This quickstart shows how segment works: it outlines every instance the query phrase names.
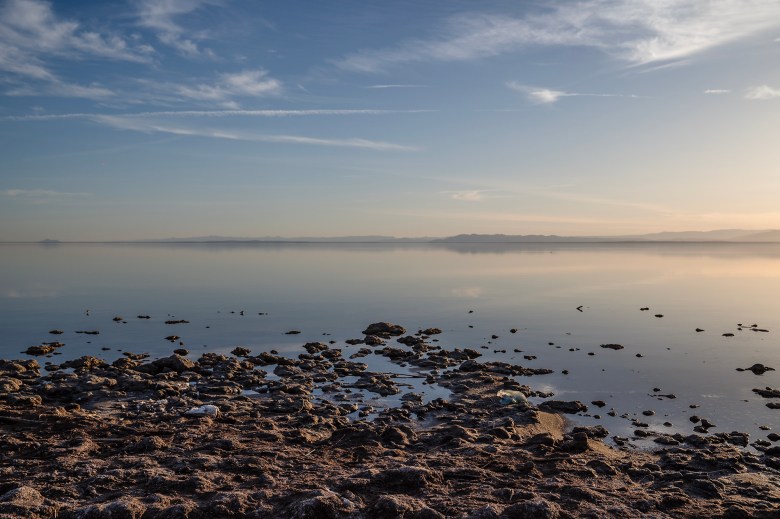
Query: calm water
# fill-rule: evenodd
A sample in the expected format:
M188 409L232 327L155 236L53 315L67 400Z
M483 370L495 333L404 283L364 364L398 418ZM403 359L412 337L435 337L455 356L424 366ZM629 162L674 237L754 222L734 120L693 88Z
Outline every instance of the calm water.
M632 429L627 420L605 416L608 409L642 418L659 430L691 432L690 414L706 417L718 426L710 432L738 430L749 432L753 440L767 435L758 425L780 428L780 410L770 410L751 390L758 387L780 387L780 370L760 377L734 369L761 363L780 369L780 245L666 244L433 246L429 245L216 244L64 244L58 245L0 244L0 358L21 358L26 347L57 339L66 344L51 363L91 353L110 361L125 350L163 356L176 347L162 338L175 332L196 357L202 351L226 352L241 344L255 351L274 349L294 357L304 342L334 340L349 354L345 339L360 337L365 325L382 319L404 325L411 332L434 325L444 330L437 343L445 348L473 347L489 358L555 370L556 374L521 379L536 389L551 390L561 399L604 400L603 419L577 418L580 423L603 423L611 432L622 434ZM364 357L372 369L403 371L377 356ZM650 396L654 387L679 398L662 401ZM737 322L769 329L769 333L737 330ZM621 352L599 348L605 342L625 345ZM164 325L171 318L190 320L190 324ZM101 335L87 336L74 331L95 329ZM66 331L58 337L47 334L54 327ZM640 415L647 409L657 412L649 419ZM284 335L290 329L301 330L300 336ZM126 324L111 321L116 316L125 317ZM150 320L137 320L139 314L152 316Z

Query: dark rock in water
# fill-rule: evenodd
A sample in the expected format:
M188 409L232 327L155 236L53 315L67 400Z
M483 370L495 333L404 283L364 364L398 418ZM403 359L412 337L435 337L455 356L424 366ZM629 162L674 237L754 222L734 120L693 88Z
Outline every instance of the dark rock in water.
M753 389L752 391L756 393L765 398L780 398L780 389L773 389L769 387L764 388L766 389Z
M588 407L579 401L565 401L549 400L542 403L538 406L540 410L551 412L555 412L569 414L574 414L580 412L586 412Z
M230 353L238 357L245 357L249 356L251 352L252 351L247 348L241 347L235 347Z
M140 319L145 319L147 320L152 318L148 315L138 315L137 318Z
M596 425L594 426L578 426L573 428L572 433L574 434L582 432L586 434L589 438L596 439L606 438L609 434L606 428L601 425Z
M723 333L722 336L725 337L733 337L734 335L734 334L729 332L727 333Z
M26 350L23 353L30 355L40 356L42 355L46 355L54 351L56 349L52 346L48 345L42 345L38 346L31 346Z
M369 335L367 336L366 336L364 341L360 341L370 346L375 346L384 345L385 343L383 339L377 336L373 335Z
M418 332L425 335L434 335L441 334L442 330L438 328L435 328L431 327L433 328L429 328L422 330Z
M83 331L76 331L75 333L79 334L94 335L98 335L100 332L96 330L86 331L85 331L81 330Z
M776 446L768 449L763 453L767 456L777 457L780 457L780 447Z
M704 332L705 330L700 328L696 328L695 331L698 332Z
M595 400L590 403L600 408L601 408L605 407L606 403L603 401L599 400Z
M721 438L730 444L739 446L743 447L747 447L749 443L749 435L750 434L736 431L729 433L720 433L714 436Z
M185 356L189 354L189 351L186 349L182 348L178 348L173 351L174 354L182 356Z
M349 340L345 340L345 343L349 345L353 345L364 344L366 343L366 341L362 339L347 339Z
M780 409L780 403L774 402L769 402L771 403L767 403L766 406L767 408L775 410Z
M399 337L396 341L400 343L409 346L414 346L425 343L422 338L409 335L403 337Z
M386 322L378 322L369 325L362 333L365 335L377 335L381 337L398 336L405 334L407 330L401 326Z
M301 331L297 330L292 330L285 332L285 334L290 335L296 335L301 333Z
M769 433L767 436L768 439L773 442L778 442L776 441L780 440L780 434L774 433Z
M124 320L123 317L117 316L113 318L113 321L118 322L120 322Z
M655 314L656 319L657 318L661 318L665 316L662 314Z
M646 410L641 413L645 416L652 416L656 413L654 411L650 410Z
M759 363L758 362L745 370L750 371L757 375L762 375L768 371L775 371L775 369L764 365Z
M173 325L174 324L189 324L189 321L187 320L169 320L165 321L165 324Z
M505 509L500 517L510 519L557 519L560 515L560 507L556 504L540 498L539 498L512 505Z
M170 342L174 342L179 339L180 339L180 336L174 335L170 335L166 337L165 336L165 340L172 341Z
M518 329L516 328L512 328L511 330L510 328L510 333L514 334L517 333Z
M643 307L639 309L641 310L639 311L649 311L649 307Z
M322 352L328 350L328 346L325 344L317 342L306 343L303 347L309 354L314 354Z
M64 333L64 331L57 329L53 329L48 332L49 334L60 335Z
M619 344L601 344L601 348L603 348L615 350L619 350L624 349L624 346L623 346Z

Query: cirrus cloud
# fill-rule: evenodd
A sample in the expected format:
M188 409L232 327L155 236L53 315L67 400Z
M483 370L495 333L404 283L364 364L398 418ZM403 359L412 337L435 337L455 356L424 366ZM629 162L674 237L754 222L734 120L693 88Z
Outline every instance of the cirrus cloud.
M780 3L774 0L583 0L543 4L544 8L518 16L472 13L464 13L449 17L435 36L403 41L394 46L377 49L363 49L349 54L334 63L342 69L363 72L379 72L399 64L436 61L462 61L494 56L536 46L568 46L596 48L631 65L641 65L672 60L680 60L726 43L734 41L780 26Z

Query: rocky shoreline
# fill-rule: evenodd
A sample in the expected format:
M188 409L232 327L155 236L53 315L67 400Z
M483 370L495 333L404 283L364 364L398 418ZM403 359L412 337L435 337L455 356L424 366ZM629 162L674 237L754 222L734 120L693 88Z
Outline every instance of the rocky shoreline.
M44 376L36 360L0 360L0 517L122 519L234 517L239 518L431 518L704 517L780 517L780 447L765 441L747 451L747 436L737 433L656 435L657 452L616 448L602 442L610 434L601 426L568 428L562 414L584 411L586 404L548 399L536 407L526 397L548 397L519 382L518 378L551 372L502 362L480 362L477 350L437 348L430 338L441 331L431 327L411 335L398 325L375 323L364 330L364 338L346 341L361 348L349 358L332 344L306 343L297 359L238 347L229 355L206 353L193 361L181 347L169 357L153 360L127 352L110 364L91 355L47 367ZM371 372L360 357L377 353L397 364L414 366L425 383L449 391L449 396L426 401L420 393L402 391L404 374ZM365 392L383 396L401 394L398 405L378 410L355 396ZM767 387L758 393L774 399L780 392Z

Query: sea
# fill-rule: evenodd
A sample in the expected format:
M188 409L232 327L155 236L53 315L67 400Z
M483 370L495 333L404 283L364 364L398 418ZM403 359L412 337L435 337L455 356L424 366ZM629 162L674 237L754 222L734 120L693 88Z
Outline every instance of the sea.
M343 341L363 337L362 332L371 322L386 321L404 326L410 334L433 326L442 330L434 344L446 349L471 348L483 353L480 361L502 361L527 367L552 369L554 373L516 379L536 391L554 393L554 400L578 400L590 407L586 414L569 416L571 425L603 425L611 434L631 437L638 420L659 433L693 433L693 414L715 423L710 433L738 431L749 433L753 442L780 428L780 409L772 410L754 388L780 388L780 244L680 243L603 243L489 244L417 243L90 243L0 244L0 359L31 358L23 351L44 342L59 341L65 344L52 355L38 358L43 365L91 354L110 362L126 352L148 353L152 359L171 355L174 348L185 347L195 360L204 352L228 353L239 345L256 353L273 350L295 358L307 342L330 342L347 357L361 348ZM413 367L395 365L379 354L358 359L372 370L403 375L416 374ZM449 397L445 389L406 376L398 379L405 391L421 392L426 399ZM379 408L396 404L401 394L389 397L368 394L360 396ZM758 363L779 369L760 375L741 370ZM174 344L164 338L172 334L182 337ZM601 348L605 344L620 344L624 349ZM639 448L653 447L645 442L631 442ZM607 404L601 409L590 403L599 400Z

